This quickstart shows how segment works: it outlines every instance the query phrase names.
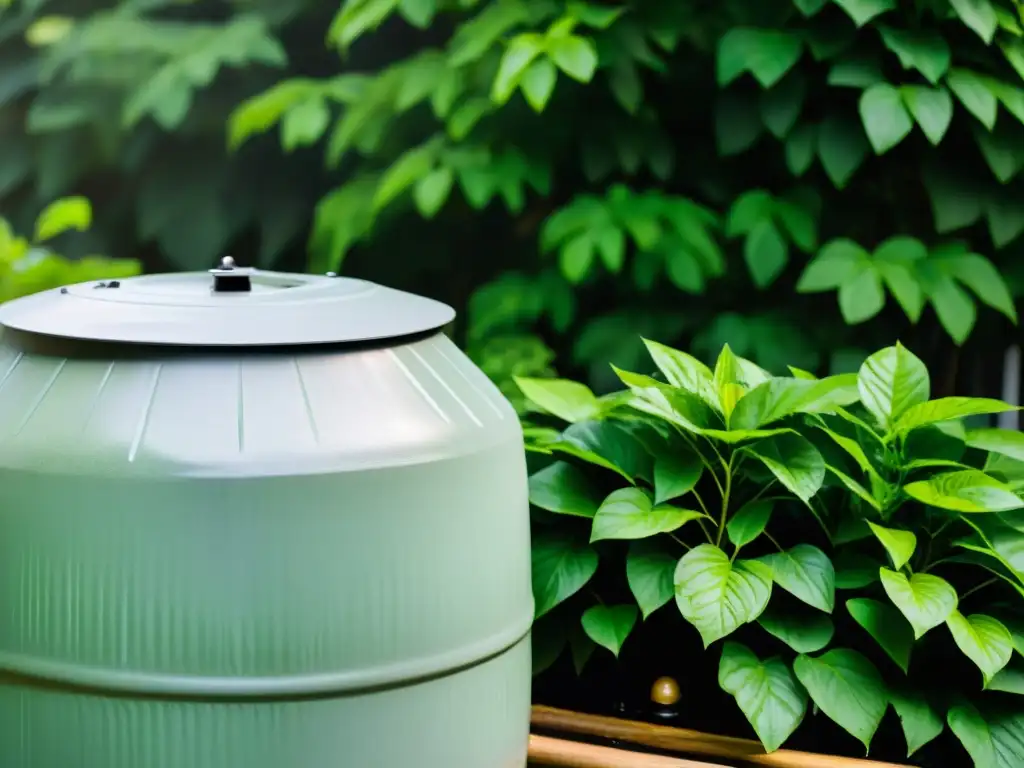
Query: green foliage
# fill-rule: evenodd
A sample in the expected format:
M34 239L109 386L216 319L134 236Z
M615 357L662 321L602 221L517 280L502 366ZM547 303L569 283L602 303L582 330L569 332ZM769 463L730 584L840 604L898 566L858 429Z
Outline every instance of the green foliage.
M529 450L547 459L529 482L535 529L534 586L540 634L548 645L543 666L554 662L579 630L616 656L654 611L676 609L696 633L672 641L672 647L719 656L719 687L732 696L767 750L780 748L814 707L869 749L890 704L900 718L909 756L950 729L979 768L998 765L988 755L1016 755L1013 736L1024 727L1024 704L1014 655L1024 651L1017 629L1024 618L1024 572L1020 563L1024 502L1015 468L1023 449L1020 434L987 427L967 433L959 419L1009 409L1002 401L980 398L931 398L931 381L925 365L900 343L869 356L857 373L817 378L800 370L778 378L724 346L712 368L677 349L646 341L658 377L615 369L626 389L598 398L587 386L560 379L518 379L533 408L525 427ZM963 680L934 667L934 659L957 652L975 672ZM612 603L617 594L632 594L636 606ZM590 584L599 567L604 575L599 585ZM548 424L569 421L561 432Z
M244 239L249 258L265 267L280 259L291 242L302 238L312 203L323 190L316 162L304 176L301 166L289 168L274 146L252 147L240 161L227 152L223 130L229 114L244 99L267 86L289 66L284 37L299 50L315 50L322 42L322 20L300 0L274 2L243 0L104 0L70 3L14 2L0 12L0 189L0 207L17 228L25 230L49 199L83 194L100 201L98 218L87 233L68 244L73 259L97 252L139 255L152 267L207 269L231 246ZM302 124L289 126L290 142L301 142L315 118L307 112ZM318 57L305 54L303 66Z
M560 353L559 365L582 365L602 391L611 385L603 361L634 367L643 359L636 333L656 334L710 357L725 342L776 374L787 361L815 370L846 367L856 349L890 342L892 333L938 324L955 346L965 343L980 323L989 335L1008 329L989 307L1016 323L1017 313L1007 269L1024 243L1024 26L1015 0L928 2L911 7L876 0L777 0L710 6L689 0L677 6L639 2L607 6L572 0L401 3L390 0L347 0L334 19L327 37L347 62L343 75L284 80L235 111L229 133L232 147L279 125L283 150L318 142L328 165L347 169L338 187L320 202L310 243L310 263L316 270L337 270L349 254L383 244L393 222L412 213L456 230L476 215L488 217L488 241L500 242L515 266L514 283L495 260L465 262L482 294L501 297L535 280L545 284L519 313L508 311L501 328L481 329L472 313L466 330L474 356L510 392L504 349L534 345ZM430 32L429 43L395 55L377 71L350 66L359 47L378 45L396 18ZM523 373L550 376L552 358L539 353ZM834 304L811 294L836 292Z
M44 209L35 223L35 234L30 238L17 235L8 221L0 217L0 302L48 289L87 281L134 276L142 270L138 261L127 259L112 259L100 256L89 256L74 261L66 259L44 244L70 230L86 231L92 220L92 208L88 200L82 197L73 197L55 201Z

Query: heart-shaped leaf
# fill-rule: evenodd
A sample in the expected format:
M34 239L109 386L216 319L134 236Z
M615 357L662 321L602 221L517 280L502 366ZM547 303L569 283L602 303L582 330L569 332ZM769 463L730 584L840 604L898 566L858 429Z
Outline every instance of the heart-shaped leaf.
M963 653L975 663L981 671L986 687L996 674L1008 664L1013 652L1013 641L1009 630L1000 622L992 617L981 614L975 614L965 617L958 611L954 610L946 621L954 640Z
M573 536L554 531L542 531L534 534L532 544L532 582L536 614L538 618L577 592L592 578L598 567L598 554L584 542Z
M581 624L588 637L593 640L596 644L609 650L617 657L623 644L635 625L638 613L637 608L632 605L616 605L612 606L598 605L585 610L581 618Z
M728 641L723 648L718 677L720 688L735 697L737 703L768 753L778 749L802 722L807 706L807 694L797 682L786 663L777 657L762 661L745 646Z
M928 400L930 391L930 380L927 369L922 361L901 345L896 345L879 351L867 358L858 374L858 384L862 403L881 426L890 427L908 409Z
M867 526L884 547L890 558L895 569L899 570L910 560L916 548L916 536L910 532L881 526L869 521Z
M773 508L773 501L769 500L759 499L747 503L736 512L727 523L727 534L730 541L735 547L742 547L757 539L765 529L770 518Z
M888 699L886 687L876 668L861 654L849 649L835 649L817 657L802 655L794 661L794 673L814 702L827 716L868 747L887 709Z
M594 516L599 506L600 496L593 487L584 471L565 462L556 462L529 477L529 501L536 506L555 513L590 518Z
M774 582L791 594L809 605L830 614L834 608L835 592L835 573L831 560L819 549L811 545L800 544L788 550L764 557L760 560L770 566Z
M944 729L945 724L921 695L902 688L890 687L890 700L900 720L908 747L907 756L909 758L922 747L940 735Z
M652 613L670 601L674 594L674 574L678 559L662 549L653 540L640 540L631 543L626 557L626 574L629 587L645 619Z
M826 470L824 459L814 446L807 440L795 434L779 434L759 441L742 449L761 461L772 472L782 485L807 504L811 499L823 485Z
M659 504L684 495L692 490L700 478L704 467L699 455L692 451L674 451L660 454L654 460L654 475L655 503Z
M725 552L710 544L703 544L694 548L680 559L674 575L676 601L682 616L698 630L706 647L736 630L739 626L757 619L765 609L771 594L772 584L770 567L755 561L737 560L733 563Z
M915 573L909 579L901 573L882 568L880 574L883 587L888 596L910 623L914 631L915 639L919 639L929 630L945 622L956 609L958 601L955 589L945 580L932 574Z
M834 627L829 617L817 611L799 611L774 609L770 606L758 619L758 623L769 633L798 653L813 653L826 647L833 637Z
M676 530L685 523L704 516L701 512L686 510L666 504L654 505L651 496L644 490L632 486L614 491L602 502L595 515L591 535L591 542L606 539L640 539Z
M909 668L910 656L915 639L913 629L895 608L875 600L865 598L849 599L846 604L847 610L857 623L866 630L891 659L906 673Z

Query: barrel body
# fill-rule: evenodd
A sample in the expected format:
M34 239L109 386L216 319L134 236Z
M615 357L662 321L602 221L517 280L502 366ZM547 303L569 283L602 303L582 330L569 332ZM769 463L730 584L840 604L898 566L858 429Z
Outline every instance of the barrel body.
M512 409L482 373L442 334L388 348L322 351L189 353L133 348L131 353L47 347L7 331L0 347L0 764L20 768L317 768L326 767L521 768L525 763L529 713L531 597L527 495L521 432Z

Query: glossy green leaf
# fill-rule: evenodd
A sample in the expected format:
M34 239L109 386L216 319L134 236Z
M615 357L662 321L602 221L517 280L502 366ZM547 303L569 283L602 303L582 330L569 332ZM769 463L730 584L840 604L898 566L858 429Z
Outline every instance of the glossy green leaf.
M967 287L984 303L1002 313L1012 321L1017 323L1017 314L1014 301L1003 277L990 260L978 254L969 253L937 259L941 269Z
M70 230L84 231L90 227L92 222L92 208L89 202L85 197L75 196L60 199L49 205L40 213L36 221L34 238L35 242L44 242Z
M418 181L414 189L414 200L418 210L424 218L431 218L437 214L444 205L450 194L454 180L454 174L450 168L443 167L433 170Z
M988 85L985 77L970 70L953 68L946 77L946 84L964 107L990 131L995 127L997 115L998 103L996 97Z
M907 409L897 420L894 429L899 432L905 432L927 425L976 415L993 414L1019 409L1000 400L988 398L956 397L946 397L918 404Z
M930 393L930 380L927 369L918 357L898 343L896 346L886 348L870 356L861 367L857 377L862 403L881 426L893 425L909 408L927 401Z
M1015 662L1011 659L1010 663L994 675L986 687L987 690L1009 693L1019 696L1024 696L1024 670L1019 662ZM1014 640L1015 650L1019 651L1018 641L1015 636Z
M733 27L720 38L717 59L717 78L720 86L727 85L745 72L750 72L764 88L769 88L779 82L801 57L803 46L800 37L788 31Z
M1002 512L1024 508L1024 502L1004 483L978 470L969 469L934 475L928 479L907 484L904 489L909 496L925 504L958 512L973 513Z
M895 569L900 570L912 557L916 548L916 537L912 532L908 531L885 527L868 521L867 526L884 547L892 562Z
M957 344L961 344L966 340L976 321L976 307L970 296L952 279L946 275L941 275L928 286L927 294L942 326Z
M882 565L877 559L846 549L841 549L833 560L836 573L836 588L845 590L859 589L879 581L879 570Z
M718 682L722 690L734 696L738 705L768 753L778 749L801 723L807 709L807 694L794 677L786 663L777 657L762 661L745 646L728 641L723 647L719 668Z
M794 661L794 673L814 702L826 715L868 748L888 706L888 699L886 687L876 668L865 657L853 650L835 649L817 657L802 655Z
M742 547L757 539L764 531L770 518L774 503L770 500L755 500L744 505L729 518L727 525L727 534L730 541L735 547Z
M858 598L846 601L846 608L855 621L869 634L904 673L908 672L911 653L915 639L913 629L899 612L891 606L878 601L866 598Z
M795 176L800 177L808 170L814 159L818 136L817 128L815 124L808 123L798 126L790 132L786 139L785 146L785 156L787 168Z
M944 37L936 31L928 29L908 30L882 26L878 29L886 46L897 55L904 69L915 69L925 76L931 83L936 84L949 68L951 60L951 51Z
M712 371L704 364L689 354L644 338L643 341L653 361L669 383L685 390L711 405L718 401Z
M639 539L673 531L690 521L703 517L701 512L682 509L666 504L654 505L651 497L646 491L631 487L614 491L602 502L595 515L591 535L591 542L607 539Z
M607 649L617 658L623 644L636 624L638 612L636 607L632 605L597 605L589 608L584 612L581 618L581 625L587 636L598 645Z
M395 160L381 176L373 200L373 210L379 210L384 208L418 181L428 175L435 167L440 146L436 140L431 140L405 152Z
M846 12L859 28L876 17L896 7L894 0L832 0Z
M788 246L775 225L770 219L765 219L755 226L746 239L744 247L744 258L755 285L760 289L771 285L784 269L788 260Z
M776 609L770 606L758 619L758 623L769 633L798 653L813 653L826 647L833 637L834 627L830 618L821 612L811 610L801 611Z
M690 551L679 560L674 576L676 602L682 616L699 631L705 647L730 634L742 625L756 620L767 606L772 590L771 569L760 562L743 560L730 561L728 554L710 544L701 544Z
M830 614L834 608L835 594L835 572L831 561L826 554L816 547L806 544L799 544L788 550L760 558L760 560L771 567L773 581L788 592L809 605Z
M991 43L995 34L998 24L998 20L995 9L989 0L950 0L950 4L963 23L977 34L986 43Z
M535 602L535 616L539 618L580 590L592 578L598 567L598 554L583 541L562 533L545 530L533 533L532 550L532 583Z
M947 714L947 722L974 762L975 766L997 766L995 749L988 724L974 706L968 703L964 703L952 707Z
M861 119L868 138L876 154L882 155L900 143L912 131L913 123L899 89L887 83L879 83L865 90L861 97L859 106Z
M761 461L772 472L782 485L807 504L823 484L825 473L825 464L821 455L809 441L795 434L781 434L757 442L742 449Z
M540 57L533 61L521 76L519 86L528 104L538 113L544 110L554 91L557 79L557 73L555 65L550 58Z
M956 609L958 600L955 589L945 580L932 574L922 573L915 573L909 579L901 573L882 568L880 572L883 588L890 599L910 623L914 631L915 640L921 638L926 632L946 621Z
M997 428L981 428L972 430L967 433L966 440L967 445L975 448L1010 457L1024 462L1024 432L1016 430Z
M844 239L838 239L827 243L805 269L796 287L797 291L803 293L810 293L837 289L850 279L858 265L869 258L868 252L854 242Z
M556 462L530 476L529 481L529 498L531 503L538 507L555 513L588 518L594 518L601 498L589 481L585 472L581 469L565 462Z
M698 454L692 451L675 451L658 455L654 463L654 477L655 503L660 504L684 495L693 489L703 473L704 466Z
M836 114L828 117L822 122L817 131L817 152L822 165L836 189L844 189L857 170L868 156L871 146L862 127L840 115Z
M934 145L938 145L945 135L951 123L953 115L953 103L949 92L940 87L912 86L903 86L900 91L911 115L929 141Z
M955 609L945 621L957 645L965 655L973 661L982 672L984 683L987 686L993 677L1008 664L1013 652L1013 642L1009 630L999 621L989 616L981 614L974 614L965 617Z
M746 393L736 404L729 419L730 429L752 429L776 422L792 414L832 412L838 408L855 403L859 398L856 375L844 374L812 381L793 378L772 378Z
M582 384L564 379L543 379L516 377L515 382L526 397L539 408L565 421L576 422L598 417L601 407L597 398L589 388Z
M639 540L630 543L626 561L626 574L629 587L640 609L644 619L670 601L674 595L674 574L679 558L669 554L653 540Z
M851 325L861 323L874 317L884 308L885 296L880 273L872 263L863 263L856 266L849 277L839 288L838 298L841 313L846 323Z
M649 480L652 474L652 459L643 442L621 421L590 420L571 424L550 446L553 452L572 455L616 472L632 483L634 478L639 477ZM567 450L571 447L579 450Z
M762 92L760 100L761 116L764 124L777 139L785 138L796 124L803 106L807 90L806 80L798 70L786 77L775 86Z
M330 122L331 115L330 110L324 98L317 96L305 100L290 109L285 113L281 122L281 136L282 146L287 153L299 147L315 144L322 137Z
M502 104L508 101L520 83L522 76L543 50L543 38L539 35L531 33L525 33L513 37L505 50L493 82L490 96L495 103Z
M597 52L593 42L587 38L572 35L553 39L548 42L547 53L558 67L570 77L585 84L591 80L597 67L598 59Z
M904 687L890 687L890 701L899 718L907 744L907 757L909 758L922 747L934 740L944 731L945 724L921 694L909 691Z

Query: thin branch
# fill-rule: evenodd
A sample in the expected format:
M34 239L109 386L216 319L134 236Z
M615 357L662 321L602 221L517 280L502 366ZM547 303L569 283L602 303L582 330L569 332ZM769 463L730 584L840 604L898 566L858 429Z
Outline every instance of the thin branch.
M781 552L784 551L780 544L778 543L776 539L770 535L766 529L763 533L768 540Z
M993 584L997 583L1000 579L996 578L991 578L974 587L961 595L958 600L962 601L971 595L980 590Z
M681 539L673 533L668 534L678 543L682 546L689 552L692 548Z

